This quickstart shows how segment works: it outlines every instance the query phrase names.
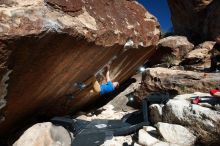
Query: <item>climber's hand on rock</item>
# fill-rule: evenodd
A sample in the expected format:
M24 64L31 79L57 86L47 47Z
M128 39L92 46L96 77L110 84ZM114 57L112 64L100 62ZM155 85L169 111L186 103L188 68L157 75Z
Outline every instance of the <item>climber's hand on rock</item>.
M107 71L110 70L110 65L108 63L105 67Z

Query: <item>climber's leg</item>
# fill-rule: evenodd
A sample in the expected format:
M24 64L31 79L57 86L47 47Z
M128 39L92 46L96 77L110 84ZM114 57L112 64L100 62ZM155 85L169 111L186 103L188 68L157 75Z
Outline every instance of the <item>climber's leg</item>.
M96 80L94 80L92 84L93 84L93 89L95 93L100 93L101 90L99 82Z

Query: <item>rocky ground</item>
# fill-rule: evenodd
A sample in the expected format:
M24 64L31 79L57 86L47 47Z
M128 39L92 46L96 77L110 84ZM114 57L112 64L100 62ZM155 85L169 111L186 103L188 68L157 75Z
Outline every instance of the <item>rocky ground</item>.
M109 135L101 145L106 146L200 146L220 146L220 99L212 97L209 93L210 89L220 88L220 72L209 72L211 51L215 43L220 43L220 25L219 0L200 0L194 1L186 0L182 1L174 0L167 0L171 11L174 32L160 36L160 27L156 18L147 11L137 1L123 0L118 1L108 0L77 0L73 1L51 0L37 0L33 1L25 0L2 0L0 4L0 127L0 141L15 146L70 146L74 138L72 133L64 127L52 124L47 117L75 113L70 116L72 120L92 121L97 119L108 120L114 120L121 119L128 114L135 113L141 109L149 111L150 124L142 127L131 134L120 136ZM92 95L89 88L79 91L73 87L74 83L81 81L89 85L96 74L102 76L103 68L107 64L111 64L111 78L122 83L121 88L110 96L111 98ZM19 131L27 121L43 116L48 122L36 123L23 131L17 140L3 139L9 135L14 138L14 131ZM141 65L147 68L142 72L137 74L137 69ZM151 104L147 108L141 103L146 100ZM199 104L191 101L196 98L203 99ZM90 112L76 112L84 108L89 108ZM125 86L125 81L133 75L130 83ZM92 104L103 107L90 109ZM73 100L68 98L70 94L75 95ZM109 99L113 99L106 104L102 104L103 99L106 103ZM144 115L139 114L137 120ZM160 102L155 102L155 99L160 99Z
M131 135L115 137L110 137L101 145L106 146L132 145L137 146L141 145L144 146L191 146L198 145L196 146L211 145L216 146L220 141L219 137L220 133L220 102L193 104L191 102L192 98L197 97L204 97L213 99L209 93L196 92L189 94L183 94L172 97L166 104L151 104L149 108L150 118L152 124L148 126L145 126L136 133L131 134ZM61 145L68 146L70 142L70 138L68 132L64 128L55 126L48 122L46 123L39 123L29 128L14 144L14 146L45 145ZM129 98L128 93L137 92L138 85L141 86L140 81L137 81L129 86L125 91L121 93L106 105L98 109L86 113L82 112L78 113L77 119L89 121L96 119L120 119L127 114L139 110L128 106ZM138 75L134 78L140 79L140 75ZM117 108L119 104L122 108ZM163 94L159 95L163 97Z

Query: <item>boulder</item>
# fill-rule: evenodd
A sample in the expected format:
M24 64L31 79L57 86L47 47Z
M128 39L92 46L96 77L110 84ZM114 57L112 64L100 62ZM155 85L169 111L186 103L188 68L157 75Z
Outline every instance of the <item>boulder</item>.
M149 126L143 126L143 130L144 130L150 134L155 135L159 134L158 133L157 129L155 127Z
M66 1L60 0L36 0L32 1L26 0L14 0L6 1L4 0L0 2L0 98L0 116L3 122L0 123L0 135L7 135L22 124L27 119L34 116L45 116L50 117L56 115L65 115L69 113L73 113L89 104L94 102L100 97L90 94L90 86L84 90L80 90L74 87L75 82L82 82L89 86L94 76L103 73L103 67L107 64L111 65L110 75L112 79L122 82L130 77L140 65L144 63L155 51L156 45L159 40L160 32L159 24L155 17L145 10L144 7L135 1L119 0L121 1L107 0L95 0L97 1L85 0ZM73 99L69 98L68 94L73 94Z
M161 137L160 136L160 135L157 129L155 128L157 127L149 126L144 126L143 129L144 130L149 134L154 137L157 138Z
M139 130L138 135L138 144L139 144L143 146L182 146L174 143L165 142L160 140L159 137L160 137L157 133L155 136L155 131L157 130L153 127L149 126L145 126L143 129Z
M205 145L218 145L220 142L219 135L220 137L220 114L218 111L212 110L208 108L193 104L186 100L179 100L171 99L163 108L163 122L176 124L183 125L189 129L189 130L193 131L199 142Z
M150 114L150 119L153 124L155 124L159 122L162 122L162 106L164 105L155 104L153 104L149 106Z
M199 92L205 92L209 93L209 90L212 89L219 87L220 78L219 77L220 73L201 73L190 71L179 70L175 70L164 68L156 67L158 68L150 68L146 70L143 74L143 79L141 87L137 90L136 95L141 99L145 96L149 95L150 97L151 92L168 92L170 97L171 96L181 94Z
M162 136L164 140L170 143L172 143L180 145L189 146L193 146L195 144L196 138L188 129L180 125L165 123L160 122L156 124L156 128L157 127L159 132Z
M187 65L191 67L191 68L200 69L200 70L205 68L209 68L211 63L209 62L211 62L210 58L211 56L211 52L210 52L212 49L215 43L216 42L209 41L207 41L203 43L198 45L199 46L196 46L194 50L190 51L183 59L181 63L181 65L187 66L185 65Z
M220 30L220 1L218 0L187 0L182 1L176 0L168 0L169 7L170 7L172 23L173 23L174 32L180 35L184 35L193 40L199 42L206 40L215 40L218 36L219 38Z
M151 146L159 142L160 142L160 140L152 136L147 132L145 130L141 129L140 131L139 129L138 136L138 142L140 145L147 146Z
M184 36L170 36L165 38L164 38L159 41L156 53L149 59L149 64L150 66L158 64L165 63L170 65L175 64L179 64L180 60L184 58L187 54L189 52L193 49L194 45L188 41L188 39Z
M71 144L71 139L70 135L66 129L60 126L55 126L51 123L49 122L45 122L47 123L39 123L34 125L25 131L21 137L12 145L15 146L62 146L70 146Z

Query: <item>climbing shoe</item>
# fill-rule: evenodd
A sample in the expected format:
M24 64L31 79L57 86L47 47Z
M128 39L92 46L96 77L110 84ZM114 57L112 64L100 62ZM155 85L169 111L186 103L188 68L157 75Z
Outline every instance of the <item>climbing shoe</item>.
M199 96L195 98L192 100L193 105L194 104L197 104L201 102L201 98Z
M81 82L75 82L74 85L75 88L80 88L78 89L82 90L86 88L86 84L85 84Z

